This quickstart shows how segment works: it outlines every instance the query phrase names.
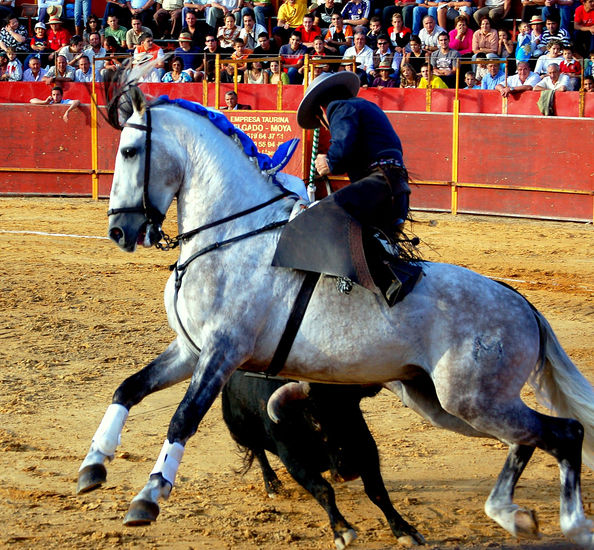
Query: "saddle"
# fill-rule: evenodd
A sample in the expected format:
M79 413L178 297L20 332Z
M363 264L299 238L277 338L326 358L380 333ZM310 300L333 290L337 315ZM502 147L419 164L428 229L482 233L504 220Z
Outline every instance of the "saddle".
M390 307L400 301L412 290L422 274L422 267L416 263L405 261L390 253L375 236L378 230L365 228L334 201L325 199L322 208L319 203L302 212L284 227L272 261L273 266L291 268L334 276L343 282L351 282L359 285L378 295L382 295Z

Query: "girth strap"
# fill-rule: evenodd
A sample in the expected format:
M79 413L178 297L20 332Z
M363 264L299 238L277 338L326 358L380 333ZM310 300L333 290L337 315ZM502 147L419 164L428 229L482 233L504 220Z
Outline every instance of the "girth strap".
M283 368L303 319L306 310L321 273L310 272L306 272L305 278L294 303L285 328L273 357L268 367L264 373L268 376L276 376Z

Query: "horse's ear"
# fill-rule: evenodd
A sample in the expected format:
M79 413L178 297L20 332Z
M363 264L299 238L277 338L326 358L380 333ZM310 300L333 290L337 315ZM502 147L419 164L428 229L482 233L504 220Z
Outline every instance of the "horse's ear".
M142 91L138 87L134 86L129 90L130 97L134 111L138 113L140 116L144 115L146 108L146 99Z

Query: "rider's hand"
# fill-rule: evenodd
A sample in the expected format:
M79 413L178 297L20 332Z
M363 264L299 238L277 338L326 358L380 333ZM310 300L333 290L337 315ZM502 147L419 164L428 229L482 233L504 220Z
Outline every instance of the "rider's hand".
M315 162L315 166L318 173L323 176L330 174L330 170L327 159L327 155L323 154L319 154L316 158Z

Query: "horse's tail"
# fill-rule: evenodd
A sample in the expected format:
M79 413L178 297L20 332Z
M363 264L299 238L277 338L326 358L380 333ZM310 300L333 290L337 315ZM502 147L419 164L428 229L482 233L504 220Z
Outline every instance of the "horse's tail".
M537 400L543 405L555 412L560 417L577 419L584 427L584 440L582 450L582 459L585 464L594 470L594 390L586 378L582 375L561 346L549 323L540 312L534 310L541 334L544 339L544 354L541 365L534 371L529 382L535 391Z

